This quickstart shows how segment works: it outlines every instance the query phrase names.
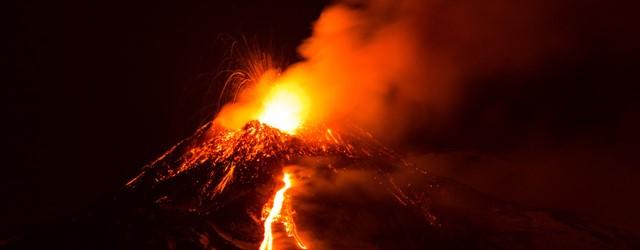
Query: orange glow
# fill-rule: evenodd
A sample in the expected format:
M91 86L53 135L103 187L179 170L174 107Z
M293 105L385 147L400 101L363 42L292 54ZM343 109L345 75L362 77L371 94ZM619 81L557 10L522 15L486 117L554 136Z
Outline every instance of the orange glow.
M274 197L272 206L269 210L267 205L262 209L268 211L268 215L264 221L264 237L259 249L262 250L273 250L273 239L272 224L275 222L282 222L289 237L294 237L299 248L306 249L306 247L299 238L295 229L295 225L291 216L291 209L285 209L285 213L281 213L285 204L285 192L293 185L289 174L285 172L283 176L284 187L277 191Z
M259 121L287 133L292 134L301 127L308 113L309 100L305 92L297 85L284 83L273 86L264 98L262 104L262 108L258 116Z
M290 74L284 75L278 75L273 70L264 72L257 82L252 82L252 84L238 94L236 102L230 103L224 106L216 118L215 122L230 130L236 130L241 128L249 121L255 120L288 134L293 135L307 122L310 114L311 99L310 92L306 85L300 84L307 81L303 76Z

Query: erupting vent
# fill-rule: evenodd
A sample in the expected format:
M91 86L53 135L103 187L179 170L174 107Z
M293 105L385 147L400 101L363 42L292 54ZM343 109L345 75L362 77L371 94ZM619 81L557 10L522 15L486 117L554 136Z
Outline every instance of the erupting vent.
M267 95L263 103L263 109L259 116L258 120L263 123L267 124L284 132L291 134L301 127L307 115L308 109L308 99L303 90L296 86L276 85Z

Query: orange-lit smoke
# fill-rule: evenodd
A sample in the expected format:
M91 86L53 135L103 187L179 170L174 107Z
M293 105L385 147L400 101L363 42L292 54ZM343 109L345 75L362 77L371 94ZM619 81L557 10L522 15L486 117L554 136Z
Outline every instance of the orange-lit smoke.
M224 107L216 121L229 128L237 128L250 120L259 120L291 134L301 125L347 119L353 122L362 122L378 116L387 105L386 100L394 75L413 67L411 58L415 53L411 38L401 25L393 25L389 27L382 27L367 38L363 37L363 32L369 24L362 17L363 13L338 5L325 10L315 25L313 36L301 45L300 52L307 60L293 65L281 73L266 72L254 86L242 93L237 103ZM393 120L393 115L386 118Z
M525 66L548 53L550 48L561 47L565 38L548 29L543 43L535 43L539 34L530 31L543 26L545 17L539 5L532 1L518 5L506 0L457 2L426 0L373 0L369 1L347 1L326 8L313 27L313 34L298 49L304 59L281 72L266 71L259 81L242 93L237 102L223 108L216 120L224 126L236 129L250 120L259 120L292 134L300 127L318 122L348 121L363 126L378 135L393 137L400 135L406 126L419 123L434 126L456 107L462 85L483 74Z

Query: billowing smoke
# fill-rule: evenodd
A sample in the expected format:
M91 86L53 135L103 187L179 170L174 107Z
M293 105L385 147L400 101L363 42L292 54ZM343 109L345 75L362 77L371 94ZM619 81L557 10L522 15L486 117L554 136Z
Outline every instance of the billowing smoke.
M541 2L483 1L451 2L447 1L376 1L348 1L328 7L313 26L313 35L298 48L303 61L288 68L281 77L304 86L312 97L311 121L347 120L364 126L386 139L401 138L408 127L433 128L449 126L450 116L461 104L464 92L477 79L516 70L527 70L552 55L571 53L572 37L554 26L552 15L559 11L559 6Z
M511 124L513 113L522 112L524 116L532 115L531 120L539 120L543 123L551 123L564 114L550 106L573 109L568 100L587 102L581 95L596 91L584 71L589 70L593 47L600 46L605 57L611 52L620 54L634 46L633 38L616 30L624 25L623 18L610 20L601 19L600 14L613 8L585 1L569 2L545 1L509 1L503 0L458 2L427 0L373 1L344 1L327 8L313 26L313 35L298 48L304 61L289 67L283 75L304 85L312 95L312 120L325 121L333 119L354 121L376 132L379 137L405 142L415 132L435 134L448 133L451 127L458 128L460 123L474 122ZM535 107L521 107L527 105L541 105L553 114L543 114ZM511 111L509 105L519 106ZM573 87L587 90L582 93Z
M313 34L298 48L303 61L289 67L278 76L284 82L300 85L312 96L308 122L357 123L387 143L416 152L425 169L452 177L495 195L533 205L566 209L597 217L606 214L618 214L611 211L640 209L625 202L626 198L614 190L635 188L630 180L620 180L618 176L639 176L632 150L640 137L638 130L638 88L632 75L640 42L631 25L634 8L620 4L591 1L520 1L498 0L480 1L400 0L340 1L326 8L313 26ZM235 114L243 124L247 106L255 106L259 91L248 91L236 106L225 108L221 114ZM596 188L592 183L603 183Z

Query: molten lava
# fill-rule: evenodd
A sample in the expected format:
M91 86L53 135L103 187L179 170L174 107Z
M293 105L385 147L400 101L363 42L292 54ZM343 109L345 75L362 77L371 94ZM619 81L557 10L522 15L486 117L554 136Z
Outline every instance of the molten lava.
M294 134L302 125L308 113L309 100L304 90L297 85L289 84L276 84L263 99L262 109L258 116L259 121L289 134Z
M265 205L264 210L269 212L264 221L264 238L260 246L260 250L273 250L273 239L272 224L275 222L282 222L289 237L293 237L300 248L305 249L307 248L298 237L293 220L291 216L291 209L289 208L282 211L286 201L285 192L293 185L289 174L285 172L283 176L284 187L277 191L274 197L272 205L269 210L269 206Z

